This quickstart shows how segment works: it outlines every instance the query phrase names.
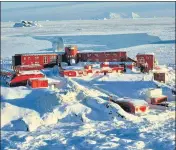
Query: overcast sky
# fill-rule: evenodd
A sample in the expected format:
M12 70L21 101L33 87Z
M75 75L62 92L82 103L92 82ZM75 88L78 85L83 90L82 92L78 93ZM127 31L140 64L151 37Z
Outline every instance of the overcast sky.
M4 21L9 21L32 20L64 20L87 19L101 19L108 16L110 12L117 13L121 13L129 15L132 12L138 13L141 17L174 17L175 15L175 3L173 2L1 2L1 20Z

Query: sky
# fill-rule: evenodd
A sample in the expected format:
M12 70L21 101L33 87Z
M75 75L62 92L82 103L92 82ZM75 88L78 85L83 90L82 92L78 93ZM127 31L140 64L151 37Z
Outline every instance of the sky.
M145 17L150 18L155 16L156 17L174 17L175 15L175 3L173 2L1 2L1 21L9 21L32 20L36 20L40 21L45 20L74 20L83 19L87 20L92 19L101 19L109 17L109 13L126 14L130 16L132 12L138 13L141 17Z

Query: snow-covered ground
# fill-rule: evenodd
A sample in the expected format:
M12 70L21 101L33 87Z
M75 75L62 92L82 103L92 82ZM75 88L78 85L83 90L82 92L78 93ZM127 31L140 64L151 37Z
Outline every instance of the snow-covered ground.
M141 74L137 73L115 74L103 76L90 75L86 77L72 78L63 78L58 76L56 68L43 71L48 77L50 83L55 82L59 83L56 89L49 88L47 89L32 89L28 87L16 87L10 88L5 85L2 78L1 80L1 133L2 139L1 143L2 149L20 149L24 150L49 149L71 149L75 150L90 149L101 149L154 150L172 150L175 146L175 97L172 95L170 86L175 86L175 69L170 67L168 85L161 85L164 94L168 96L169 108L165 109L150 109L146 114L140 115L134 115L127 113L116 104L108 102L108 97L110 93L119 97L128 97L132 99L145 99L145 93L148 88L155 88L156 84L152 79L151 74ZM160 64L165 64L173 67L175 60L175 25L174 18L167 18L163 19L144 19L100 20L92 21L88 20L47 22L39 22L43 27L19 28L13 28L13 22L1 22L1 58L10 57L16 53L52 51L52 40L60 36L63 37L65 44L77 44L80 51L89 50L102 51L115 50L123 50L127 51L128 56L134 58L138 52L154 52Z

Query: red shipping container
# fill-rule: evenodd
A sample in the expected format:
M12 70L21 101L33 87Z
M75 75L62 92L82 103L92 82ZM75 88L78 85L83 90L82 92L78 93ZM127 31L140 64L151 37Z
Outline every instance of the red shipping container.
M147 102L144 101L138 100L141 101L140 103L138 101L137 103L134 101L129 100L131 99L127 100L129 99L119 100L115 100L111 97L110 96L109 101L110 101L118 104L121 108L127 112L134 114L141 113L145 113L149 108ZM145 102L142 104L141 102Z
M123 72L124 71L124 67L114 67L113 66L112 71L120 72Z
M33 88L47 88L48 86L48 80L46 78L42 78L40 79L29 79L28 84L29 85Z
M77 76L77 72L73 70L63 70L61 73L61 75L65 77L65 76L72 77L76 77Z

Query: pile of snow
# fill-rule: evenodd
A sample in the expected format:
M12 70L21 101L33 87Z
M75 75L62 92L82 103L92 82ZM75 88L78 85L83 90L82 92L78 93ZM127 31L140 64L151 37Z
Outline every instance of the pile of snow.
M36 22L30 21L23 21L25 20L21 21L20 23L15 23L13 27L33 27L33 26L37 27L41 27L41 25L35 21Z
M21 87L9 88L2 87L2 93L1 100L2 98L1 105L2 105L1 110L1 115L2 121L1 128L4 130L24 130L24 125L30 131L36 130L37 128L43 124L42 116L47 114L48 113L52 112L55 107L55 106L59 105L59 99L56 95L56 94L50 92L50 91L43 89L29 89L25 87ZM19 128L22 127L21 129Z

